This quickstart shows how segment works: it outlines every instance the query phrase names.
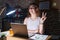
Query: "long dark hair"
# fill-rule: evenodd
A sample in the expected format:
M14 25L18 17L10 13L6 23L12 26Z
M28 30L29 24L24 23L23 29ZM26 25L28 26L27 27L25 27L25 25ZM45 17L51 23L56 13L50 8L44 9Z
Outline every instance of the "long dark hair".
M32 4L33 6L38 8L38 13L35 15L40 16L40 12L39 7L36 3L30 3L29 7L28 5L28 10L30 9L29 8ZM30 11L28 11L27 16L28 17L30 17L31 16L29 12Z

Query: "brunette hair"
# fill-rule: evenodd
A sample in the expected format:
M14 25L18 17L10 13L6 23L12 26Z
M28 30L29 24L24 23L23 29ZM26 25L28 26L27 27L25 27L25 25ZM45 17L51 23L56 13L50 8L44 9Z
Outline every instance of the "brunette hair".
M36 3L30 3L28 7L28 10L30 9L29 8L32 4L35 8L38 8L38 12L35 14L38 16L40 16L40 12L39 7ZM27 17L30 17L31 15L30 16L29 10L28 12Z

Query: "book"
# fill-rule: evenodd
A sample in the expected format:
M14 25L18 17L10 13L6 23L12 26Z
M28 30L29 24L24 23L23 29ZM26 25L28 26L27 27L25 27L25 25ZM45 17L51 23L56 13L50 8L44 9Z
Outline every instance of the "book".
M30 39L37 40L47 40L45 39L49 36L47 35L45 35L35 34L34 36L30 37Z

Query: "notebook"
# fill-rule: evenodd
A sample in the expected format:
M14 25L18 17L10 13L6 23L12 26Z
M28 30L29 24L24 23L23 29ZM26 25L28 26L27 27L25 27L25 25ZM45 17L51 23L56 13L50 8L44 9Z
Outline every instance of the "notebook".
M30 39L37 40L46 40L48 36L49 35L45 35L35 34L34 36L30 37Z
M23 24L17 23L11 23L11 27L14 33L14 36L21 37L28 38L27 26Z

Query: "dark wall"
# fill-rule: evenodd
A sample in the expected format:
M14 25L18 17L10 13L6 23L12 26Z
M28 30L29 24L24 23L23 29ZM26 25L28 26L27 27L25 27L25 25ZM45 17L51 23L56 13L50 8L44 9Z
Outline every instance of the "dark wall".
M57 10L59 9L53 9L48 11L47 12L47 19L44 24L45 32L46 34L55 35L60 35L60 27L59 16L58 17L59 13Z
M29 3L37 2L34 0L0 0L0 6L2 6L6 3L8 3L10 5L14 7L15 5L19 5L24 8L28 8L26 7L30 4Z

